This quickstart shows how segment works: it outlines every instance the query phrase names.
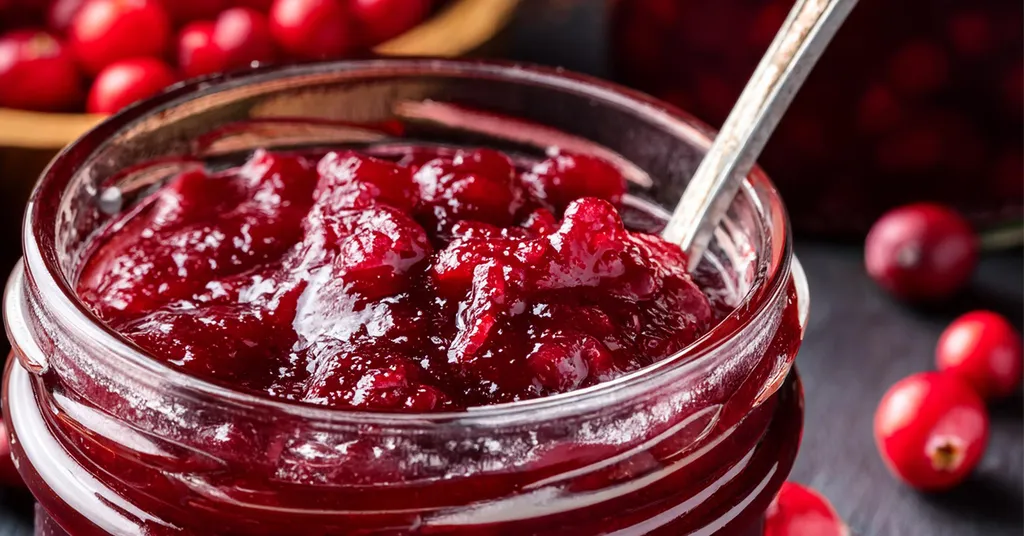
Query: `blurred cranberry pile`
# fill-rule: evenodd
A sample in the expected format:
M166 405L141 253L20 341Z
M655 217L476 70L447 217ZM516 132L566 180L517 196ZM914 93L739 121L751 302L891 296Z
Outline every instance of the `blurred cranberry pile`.
M245 68L256 62L334 59L359 54L415 26L429 14L434 0L0 0L0 107L52 112L112 113L133 102L151 96L164 87L185 78Z
M1018 0L993 0L982 2L861 0L824 55L771 139L760 161L782 191L798 232L831 235L859 236L887 209L924 198L953 205L976 223L1002 222L1020 216L1024 194L1024 137L1024 5ZM675 105L714 125L720 125L793 4L792 0L620 0L611 12L611 47L616 75L623 81Z

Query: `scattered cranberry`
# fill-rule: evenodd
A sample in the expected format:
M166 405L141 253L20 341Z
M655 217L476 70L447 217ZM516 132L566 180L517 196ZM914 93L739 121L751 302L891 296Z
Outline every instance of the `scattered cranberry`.
M90 113L113 113L128 105L151 96L155 94L165 87L175 82L176 78L171 68L159 60L148 58L138 58L117 62L104 69L97 77L90 91L86 109Z
M0 419L0 485L17 486L21 485L21 478L15 466L11 457L11 446L9 440L5 423Z
M350 0L349 8L353 18L358 23L364 44L372 45L385 41L410 29L425 18L431 6L431 0Z
M80 100L81 93L81 81L73 60L67 52L55 38L46 32L22 29L0 37L0 107L9 107L41 111L59 111L68 109Z
M47 25L51 30L62 33L68 31L75 16L87 0L55 0L50 5L47 12Z
M848 536L849 530L825 497L813 490L796 483L786 481L767 509L763 536Z
M223 11L216 19L212 35L213 43L224 53L226 62L225 70L233 70L248 67L253 62L271 62L275 56L274 46L267 18L262 13L249 8L239 7Z
M937 367L941 370L955 374L971 385L982 397L989 398L1005 397L1013 393L1021 383L1022 367L1022 339L1008 320L996 313L987 311L973 311L958 318L941 334L936 351Z
M277 42L284 50L300 59L321 59L342 56L353 43L350 26L349 15L338 0L275 0L269 15L271 33Z
M910 376L894 384L882 399L875 415L874 430L876 441L882 457L891 472L911 486L926 491L947 489L962 481L977 465L984 451L988 435L989 419L982 401L969 385L954 375L935 372L926 372Z
M978 241L968 222L954 210L938 204L920 203L897 208L889 212L876 222L867 236L865 248L865 262L868 273L884 288L896 296L911 300L939 299L950 296L964 286L970 279L978 258Z
M188 78L223 71L227 62L225 52L213 42L214 24L206 21L198 21L186 25L179 34L177 47L178 59L178 65L183 75Z
M89 74L97 74L105 67L119 60L135 57L162 57L168 47L170 36L170 25L168 16L161 5L153 0L90 0L76 13L69 30L69 42L80 63Z

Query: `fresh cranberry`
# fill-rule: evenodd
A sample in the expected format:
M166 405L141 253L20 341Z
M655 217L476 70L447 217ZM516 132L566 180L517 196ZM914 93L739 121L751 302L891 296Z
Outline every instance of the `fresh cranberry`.
M920 203L897 208L887 213L875 223L867 237L865 248L865 262L868 273L878 284L896 296L910 300L937 299L947 297L961 289L970 279L978 258L978 241L969 223L953 209L936 204Z
M238 7L223 11L216 19L212 41L225 53L227 59L226 70L234 70L248 67L254 62L266 63L275 60L275 51L267 17L261 13L250 8Z
M11 447L5 423L0 419L0 485L15 486L22 486L22 480L15 466L11 457Z
M534 166L530 173L524 175L524 180L534 192L537 197L547 200L556 210L562 211L574 200L583 197L595 197L618 203L625 192L625 184L618 170L603 160L591 156L576 154L558 154L543 161Z
M160 3L153 0L89 0L76 14L69 29L69 43L78 61L89 74L95 75L109 65L120 60L136 57L146 57L161 58L167 51L171 35L169 18Z
M49 6L47 13L47 24L48 28L56 32L64 33L69 29L75 16L81 8L89 0L54 0Z
M179 33L177 40L178 67L186 78L194 77L223 71L226 64L226 55L222 49L213 42L214 24L206 21L198 21L187 24Z
M1021 383L1022 369L1022 344L1021 337L1007 319L996 313L988 311L974 311L960 317L947 327L940 337L936 351L936 359L939 370L955 374L970 384L982 397L989 398L1005 397L1013 393Z
M876 441L882 457L890 471L912 487L927 491L948 489L965 479L978 463L983 455L988 438L989 418L982 400L969 385L954 375L936 372L926 372L910 376L894 384L883 397L875 414L874 427Z
M232 4L231 0L164 0L163 3L172 21L178 25L196 21L205 20L212 20L221 11L228 8Z
M425 18L431 7L431 0L349 0L349 10L359 29L364 44L370 46L385 41L402 33L412 28Z
M43 111L62 111L72 107L81 99L81 79L74 62L67 52L53 36L43 31L21 30L0 36L0 107L7 107Z
M849 536L849 530L825 497L813 490L796 483L787 481L783 484L778 493L769 506L765 516L764 536Z
M278 45L288 53L300 59L324 59L341 57L349 50L353 43L348 12L339 0L275 0L269 13L270 31Z
M119 61L104 68L96 78L90 91L86 107L89 113L107 114L117 112L122 108L137 101L150 97L176 81L176 76L168 65L159 60L148 58L139 58Z

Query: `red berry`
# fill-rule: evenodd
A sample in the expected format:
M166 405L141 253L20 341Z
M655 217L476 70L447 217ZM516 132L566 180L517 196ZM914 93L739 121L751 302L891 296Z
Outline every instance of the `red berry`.
M41 111L61 111L72 107L79 101L81 94L81 79L73 60L67 52L52 35L42 31L22 30L0 36L0 106Z
M156 94L165 87L175 82L176 78L171 68L161 61L150 58L138 58L120 61L105 68L97 77L90 91L86 109L90 113L113 113L128 105Z
M904 206L890 211L875 223L867 237L865 247L865 262L868 273L880 285L896 296L911 300L922 300L948 297L963 287L970 279L978 258L978 241L969 223L952 209L936 204L920 203Z
M537 198L545 200L561 212L574 200L584 197L595 197L618 203L625 192L625 183L621 174L615 167L601 159L587 155L566 153L554 155L536 164L529 173L523 174L522 179Z
M1021 382L1022 368L1022 343L1020 335L1006 319L997 313L986 311L974 311L957 318L940 336L936 352L936 359L939 370L955 374L971 385L984 398L995 398L1007 396L1013 393Z
M765 521L764 536L848 536L849 530L825 497L813 490L793 482L785 482L777 495L767 509Z
M278 44L287 52L300 59L316 59L335 58L343 55L352 45L349 16L339 0L275 0L269 15L271 33Z
M15 466L11 457L11 445L8 437L7 428L4 422L0 419L0 485L17 486L22 485L22 480Z
M69 42L79 62L88 73L97 74L105 67L119 60L135 57L163 57L167 50L171 30L168 16L160 4L153 0L90 0L76 13L69 30Z
M989 419L983 402L970 386L954 375L927 371L910 376L894 384L883 397L875 414L874 427L875 438L882 457L891 472L911 486L926 491L948 489L963 480L974 468L982 457L988 437Z
M274 60L275 54L273 42L267 18L261 13L249 8L239 7L225 10L217 17L213 31L213 43L222 51L226 59L226 70L234 70L249 67L252 62L269 62Z
M189 78L222 71L227 63L224 51L213 42L214 24L206 21L198 21L187 24L180 32L178 38L178 65L185 77Z
M62 33L67 31L71 24L75 16L87 0L56 0L50 4L47 13L47 25L51 30Z
M412 28L425 18L431 6L431 0L349 0L349 9L359 28L360 35L364 45L371 46L396 36Z
M190 22L201 20L211 20L221 11L229 7L233 3L228 0L163 0L163 4L172 21L178 24L184 24Z

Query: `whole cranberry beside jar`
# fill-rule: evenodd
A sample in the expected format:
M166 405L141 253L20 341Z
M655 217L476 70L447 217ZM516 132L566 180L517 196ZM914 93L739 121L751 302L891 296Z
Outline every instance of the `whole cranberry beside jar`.
M807 314L807 283L793 254L783 205L765 175L754 169L696 274L717 297L724 319L699 340L634 373L578 390L530 400L430 413L389 412L320 407L212 383L170 366L103 325L73 291L95 231L134 208L181 209L145 203L159 182L206 165L219 170L244 163L256 149L325 152L350 147L427 171L455 164L450 182L467 185L465 203L478 207L478 183L493 184L512 171L497 151L451 152L451 162L419 161L415 149L426 143L434 152L462 146L472 131L472 145L499 148L518 169L535 171L552 145L607 161L633 182L621 200L628 226L656 231L704 154L710 129L606 82L544 69L442 60L377 60L292 66L177 87L102 123L58 157L42 178L27 218L25 259L12 275L4 305L15 354L7 369L3 409L21 474L45 511L40 518L75 534L127 533L336 534L424 531L448 534L563 534L724 532L754 536L761 530L764 513L793 463L802 427L801 388L791 364L800 345ZM546 376L566 353L578 351L597 366L604 357L587 345L566 349L557 338L530 365L559 388L572 379L561 372ZM353 195L385 196L394 206L416 202L405 190L379 187L393 167L364 159L357 163L377 168ZM224 194L224 182L180 180L172 184L186 196ZM528 228L553 232L555 215L542 212L523 220ZM324 176L351 169L340 153L320 161ZM287 110L288 118L255 119L252 110ZM454 209L440 193L421 205ZM431 393L420 394L411 409L432 406ZM400 376L397 369L371 378L387 384ZM405 139L378 125L400 123ZM670 160L649 151L652 143L675 156ZM383 283L389 271L362 274ZM486 214L488 221L504 222L505 213ZM452 232L487 232L483 227Z
M761 161L786 196L796 230L826 235L859 236L888 208L925 199L952 205L980 226L1019 218L1024 204L1024 126L1022 76L1024 57L1024 6L1015 0L993 0L982 3L864 0L859 2L807 80L767 146ZM611 50L615 74L620 80L674 104L715 125L720 125L794 2L787 0L613 0L610 4Z

